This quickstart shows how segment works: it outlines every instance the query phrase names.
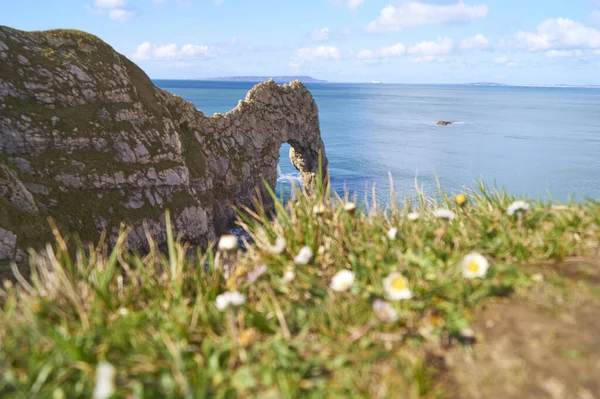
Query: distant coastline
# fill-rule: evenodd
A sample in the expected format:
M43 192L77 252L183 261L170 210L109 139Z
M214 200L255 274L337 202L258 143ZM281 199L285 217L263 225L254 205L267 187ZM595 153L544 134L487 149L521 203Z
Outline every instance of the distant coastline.
M271 79L279 84L284 83L288 83L295 80L299 80L304 83L337 84L397 85L434 86L465 86L488 87L514 87L537 88L577 88L600 89L600 85L579 85L557 84L509 84L494 82L477 82L455 83L412 83L386 82L377 80L358 82L336 81L331 81L313 78L312 76L298 75L266 76L231 76L191 79L177 79L153 78L152 81L209 81L238 82L257 83Z
M272 79L278 83L287 83L295 80L299 80L305 83L331 83L326 80L315 79L310 76L299 76L291 75L289 76L236 76L220 77L200 79L200 80L217 81L249 82L259 82L266 81Z

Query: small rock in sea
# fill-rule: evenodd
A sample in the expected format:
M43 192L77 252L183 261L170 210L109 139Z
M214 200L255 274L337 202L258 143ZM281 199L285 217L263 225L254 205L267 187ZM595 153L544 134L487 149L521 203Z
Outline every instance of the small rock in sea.
M440 125L444 126L453 124L455 122L453 121L438 121L437 124Z

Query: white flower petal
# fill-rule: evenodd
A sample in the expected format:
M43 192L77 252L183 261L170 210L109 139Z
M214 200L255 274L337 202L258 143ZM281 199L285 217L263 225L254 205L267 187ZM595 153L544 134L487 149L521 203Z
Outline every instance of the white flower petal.
M507 210L507 214L511 216L515 214L520 212L524 213L530 210L530 204L524 201L520 200L516 201L515 201L511 204Z
M245 296L238 292L226 292L221 294L216 297L215 304L218 310L224 310L230 306L242 306L245 302Z
M302 248L294 259L294 263L298 265L307 265L311 260L313 256L313 253L310 247L306 246Z
M381 321L386 322L393 322L398 319L398 315L394 308L388 303L384 301L378 299L373 302L373 309L376 315Z
M288 283L292 282L295 278L295 272L292 270L287 270L284 274L282 278L282 279L284 283Z
M267 247L267 251L270 253L276 255L283 253L286 247L286 242L284 237L278 236L276 240L275 245Z
M412 292L409 287L407 279L400 273L396 272L392 273L383 280L385 295L388 299L393 300L400 300L411 299L413 296Z
M420 216L419 213L415 212L411 212L407 214L407 219L413 221L419 219Z
M234 235L224 235L220 238L218 246L220 250L228 252L235 251L238 247L238 238Z
M442 208L438 208L433 211L434 216L437 218L441 219L454 220L456 216L454 212L448 209Z
M348 202L344 204L344 210L349 213L351 213L355 212L356 208L356 204L352 202Z
M111 364L105 361L102 361L97 365L96 372L95 384L92 396L93 399L106 399L112 396L116 390L115 383L116 371L115 367Z
M390 240L395 240L398 232L398 229L395 227L393 227L388 231L387 236Z
M465 278L480 278L485 277L489 268L489 263L487 259L482 255L478 253L470 253L463 258L462 263L462 273Z
M355 277L354 273L348 270L342 270L334 275L330 284L331 289L341 292L346 291L351 288L354 283Z

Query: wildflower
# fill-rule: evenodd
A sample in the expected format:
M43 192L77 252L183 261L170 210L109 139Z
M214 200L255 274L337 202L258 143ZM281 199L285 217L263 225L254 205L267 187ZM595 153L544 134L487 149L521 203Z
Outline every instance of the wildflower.
M239 338L239 342L242 347L246 348L252 345L257 339L259 335L258 331L254 328L249 328L242 331Z
M129 312L127 308L120 308L118 311L119 315L124 316L128 315Z
M476 253L470 253L463 258L462 264L463 276L470 279L473 278L481 278L486 276L489 265L487 259L483 255Z
M440 208L437 209L433 211L434 216L440 219L445 219L449 221L454 220L456 216L454 212L448 209Z
M456 204L461 207L465 206L467 202L467 197L463 194L458 194L457 196L456 194L455 200Z
M312 259L313 253L310 247L306 246L302 248L294 259L294 263L298 265L307 265L310 261Z
M267 270L267 266L264 264L262 264L258 266L248 274L247 279L246 279L248 283L253 283L258 280L258 278L264 274Z
M396 238L398 230L397 228L393 227L388 231L387 235L390 240L394 240Z
M536 273L532 275L531 278L534 282L543 282L544 280L544 276L540 273Z
M407 214L407 219L413 221L419 219L420 216L419 213L415 212L411 212Z
M398 300L409 299L413 297L412 293L408 286L408 282L405 277L399 273L395 272L385 278L383 282L386 297L391 300Z
M115 384L116 370L114 366L108 362L102 361L98 363L96 370L95 384L92 396L93 399L104 399L109 398L115 393L116 389Z
M322 216L326 211L326 207L324 204L320 203L313 207L313 213L318 216Z
M514 215L515 213L520 214L520 213L524 213L530 210L530 204L524 201L520 200L518 201L514 201L509 207L506 213L510 216Z
M348 270L341 270L333 276L330 286L334 291L342 292L347 290L352 287L353 283L354 283L355 277L354 273Z
M344 204L344 210L349 213L352 214L356 211L356 204L352 202L348 202Z
M284 274L282 278L282 280L284 283L288 283L292 282L295 278L295 273L292 269L288 269Z
M220 239L218 245L219 249L225 252L232 252L238 249L238 240L236 236L234 235L223 235Z
M395 310L390 304L384 301L378 299L373 302L373 309L376 315L381 321L386 322L395 322L398 318L397 312Z
M238 292L225 292L225 293L218 295L216 298L215 304L218 310L224 310L230 306L235 307L243 305L245 302L245 296Z
M271 253L272 254L277 255L282 254L286 247L286 242L284 237L278 236L276 239L275 245L267 247L267 252Z

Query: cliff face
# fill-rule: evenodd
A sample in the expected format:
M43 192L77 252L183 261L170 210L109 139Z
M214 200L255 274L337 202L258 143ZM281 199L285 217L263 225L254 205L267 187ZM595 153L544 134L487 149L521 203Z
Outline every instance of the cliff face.
M279 87L272 81L256 85L233 110L223 115L206 116L189 102L155 87L141 69L96 37L79 31L24 32L0 26L0 259L14 257L18 248L41 244L51 238L46 217L51 216L63 231L78 231L83 240L96 240L104 229L113 236L123 221L133 228L128 244L133 248L143 248L146 241L143 225L161 242L165 239L164 210L170 209L178 232L191 242L203 245L230 226L234 216L231 206L249 205L257 190L263 190L263 179L274 187L280 146L287 141L291 145L290 158L303 175L305 188L314 183L320 153L327 163L320 133L317 107L309 91L298 81Z

